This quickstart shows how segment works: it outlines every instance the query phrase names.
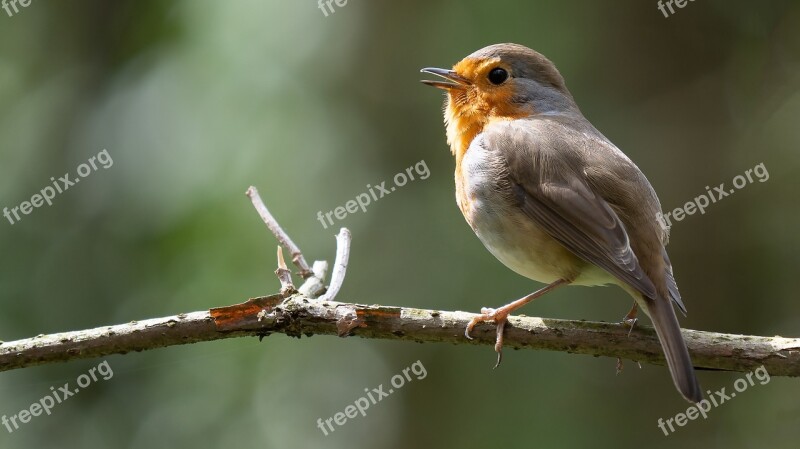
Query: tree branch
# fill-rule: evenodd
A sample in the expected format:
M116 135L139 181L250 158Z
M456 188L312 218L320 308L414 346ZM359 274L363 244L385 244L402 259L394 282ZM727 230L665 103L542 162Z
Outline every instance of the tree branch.
M344 279L349 256L350 232L343 227L337 237L337 252L330 286L326 292L324 281L328 267L325 261L316 261L310 269L300 251L266 208L255 188L251 187L247 192L258 212L279 241L291 254L305 282L296 290L279 248L277 274L282 286L280 294L250 299L244 303L214 309L85 330L43 335L10 342L0 342L0 372L50 363L104 356L226 338L249 336L264 337L276 332L296 337L320 334L424 342L494 345L496 334L494 324L478 324L471 334L475 340L468 340L464 335L465 327L475 315L470 313L334 302ZM593 322L521 317L510 317L504 333L506 347L550 350L597 356L606 356L664 365L662 349L652 328L638 325L631 333L627 325ZM800 376L800 338L750 336L682 330L696 368L749 372L763 364L771 376Z
M358 304L316 300L297 294L285 300L280 294L255 298L237 305L178 315L86 330L45 335L0 344L0 371L76 359L93 358L176 345L243 336L265 336L279 332L294 337L320 335L358 336L368 338L461 344L493 345L495 341L494 325L480 324L473 331L474 341L464 338L464 328L474 315L470 313ZM615 357L662 365L664 361L660 345L652 328L638 325L628 337L629 328L621 324L511 316L506 330L505 347L550 350L589 355ZM771 376L800 376L800 339L736 335L690 330L682 330L696 367L717 370L750 371L764 364ZM487 353L487 363L495 355Z

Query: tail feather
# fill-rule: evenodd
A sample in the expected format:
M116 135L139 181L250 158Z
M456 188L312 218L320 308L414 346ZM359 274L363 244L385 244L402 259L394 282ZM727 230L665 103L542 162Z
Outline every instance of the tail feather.
M689 401L695 403L699 402L704 398L695 374L693 365L684 340L680 331L680 327L671 302L665 298L657 298L654 300L645 298L642 302L647 313L651 319L664 352L667 363L674 383L679 392Z

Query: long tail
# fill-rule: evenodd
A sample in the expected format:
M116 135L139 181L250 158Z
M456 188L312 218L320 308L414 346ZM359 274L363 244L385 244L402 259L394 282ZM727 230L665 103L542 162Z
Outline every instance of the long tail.
M644 306L647 313L650 317L662 346L671 375L675 385L684 398L691 402L696 403L703 399L703 395L695 374L693 365L684 340L680 331L680 327L671 302L663 298L649 299L645 298L639 303Z

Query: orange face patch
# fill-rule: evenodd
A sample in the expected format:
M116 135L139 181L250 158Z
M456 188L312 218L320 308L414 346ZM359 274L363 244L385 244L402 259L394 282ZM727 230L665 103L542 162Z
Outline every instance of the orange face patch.
M453 67L454 72L472 82L468 87L449 89L445 116L448 140L458 165L475 136L479 134L491 119L513 119L525 117L535 113L529 105L515 103L511 101L515 94L512 69L501 62L500 58L481 59L465 58ZM506 81L496 86L488 80L488 73L495 68L503 68L512 75Z

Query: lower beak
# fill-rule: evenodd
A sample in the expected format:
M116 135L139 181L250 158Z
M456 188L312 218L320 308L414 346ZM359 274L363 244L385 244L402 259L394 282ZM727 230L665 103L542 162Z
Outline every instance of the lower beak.
M446 81L421 80L422 83L431 86L446 90L455 89L464 89L472 83L469 80L457 74L455 71L451 70L436 68L422 68L421 72L435 75L445 79Z

